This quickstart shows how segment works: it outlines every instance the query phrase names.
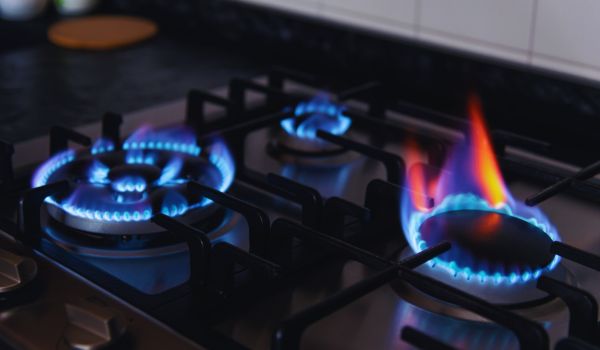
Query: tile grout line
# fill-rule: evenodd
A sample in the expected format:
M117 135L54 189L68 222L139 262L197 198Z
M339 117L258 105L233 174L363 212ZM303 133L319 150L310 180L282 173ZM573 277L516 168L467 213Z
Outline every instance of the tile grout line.
M534 46L535 36L537 21L537 13L539 9L539 0L534 0L533 2L532 21L531 19L529 38L529 49L527 55L527 59L529 64L533 64L533 52Z
M422 0L415 0L415 15L414 26L415 36L416 40L419 40L420 28L421 21L422 5Z

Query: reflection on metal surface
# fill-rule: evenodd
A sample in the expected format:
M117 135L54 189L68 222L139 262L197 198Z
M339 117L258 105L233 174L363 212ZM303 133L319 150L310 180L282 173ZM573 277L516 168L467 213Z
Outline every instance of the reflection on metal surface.
M325 197L332 195L339 196L357 203L363 203L365 191L369 181L378 178L386 178L386 171L384 166L378 161L366 158L355 152L344 152L337 155L318 157L310 157L289 153L282 153L272 157L266 157L253 149L268 149L270 142L278 137L276 130L265 128L249 134L246 141L247 145L245 154L246 166L253 170L266 174L270 172L284 176L316 189ZM366 136L362 134L349 131L347 137L363 142Z
M126 249L122 247L103 247L85 246L78 243L70 245L61 236L54 236L53 241L76 254L81 259L104 271L143 293L150 294L156 294L185 283L189 277L189 257L186 244L176 241L170 245L161 245L155 248L149 247L145 243L138 249ZM227 211L219 226L208 232L208 236L214 244L222 240L245 249L249 246L246 221L238 214Z
M289 164L283 165L281 175L301 183L310 184L321 193L324 197L338 196L342 196L348 184L349 177L356 167L356 163L351 163L349 164L343 165L338 168L314 168Z
M34 279L37 274L37 270L38 268L36 263L33 259L15 254L3 249L0 249L0 295L17 290L23 287Z
M402 303L398 305L397 311L399 322L399 329L405 326L411 326L433 336L438 340L455 347L459 349L500 350L518 349L519 347L516 337L509 331L493 324L461 320L452 319L442 315L432 313L415 307L406 303Z

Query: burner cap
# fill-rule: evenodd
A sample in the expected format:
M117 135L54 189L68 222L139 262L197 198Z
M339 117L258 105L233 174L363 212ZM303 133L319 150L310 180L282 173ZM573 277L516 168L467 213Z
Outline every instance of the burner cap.
M282 162L288 164L294 164L316 168L336 168L342 165L350 163L361 156L355 152L350 152L345 148L329 142L319 139L309 140L296 138L280 130L274 130L271 140L267 144L267 153ZM355 134L351 132L347 132L346 137L355 138Z
M296 139L300 139L308 141L319 141L316 135L318 130L324 130L336 135L342 135L350 128L352 121L348 116L344 115L345 106L331 102L327 95L319 95L309 101L298 103L295 107L290 118L283 119L280 123L281 128L289 135Z
M514 201L495 207L490 206L488 202L470 193L447 195L437 206L430 210L416 210L407 217L403 215L403 226L408 242L413 250L419 252L434 244L443 241L449 241L453 246L451 250L431 260L428 265L436 270L444 272L456 279L472 283L486 284L505 287L520 284L527 284L536 279L543 273L553 270L559 263L560 257L551 253L550 247L552 242L559 239L556 230L542 213L537 210L526 207Z
M554 257L550 250L552 241L548 235L539 228L523 220L502 213L471 210L460 210L447 212L432 216L424 221L420 227L421 237L430 247L447 240L452 244L452 249L438 257L457 267L455 274L461 273L458 268L470 269L473 273L467 279L476 278L480 275L493 276L497 273L517 279L519 275L527 279L527 273L536 274L551 263Z

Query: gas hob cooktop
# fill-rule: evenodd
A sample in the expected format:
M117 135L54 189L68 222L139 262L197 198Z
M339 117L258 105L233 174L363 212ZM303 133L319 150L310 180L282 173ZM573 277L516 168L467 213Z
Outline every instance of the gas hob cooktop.
M382 82L338 87L315 76L276 68L268 76L251 80L233 79L227 88L207 92L191 90L186 99L125 115L107 113L100 124L73 129L56 126L44 137L16 145L2 144L2 202L0 266L0 338L7 347L30 349L64 348L95 349L205 348L210 349L593 349L600 345L597 303L600 239L592 234L600 224L599 208L600 194L600 162L581 169L539 151L540 141L487 127L485 102L474 91L465 98L465 117L450 116L378 96L390 96Z

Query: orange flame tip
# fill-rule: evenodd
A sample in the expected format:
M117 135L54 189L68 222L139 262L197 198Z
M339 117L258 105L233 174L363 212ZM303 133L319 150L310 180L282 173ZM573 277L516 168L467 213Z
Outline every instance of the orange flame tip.
M473 163L473 173L476 174L476 180L484 198L491 205L495 207L501 207L507 202L507 195L502 176L490 140L483 117L483 114L481 102L477 95L473 94L469 96L468 107L468 112L471 123L471 132L470 137L472 141L472 147L471 147Z
M406 157L407 163L410 167L408 173L408 180L407 184L410 191L411 200L415 208L420 211L425 212L429 210L428 203L427 204L428 194L435 192L435 186L432 182L428 183L423 168L417 164L421 163L420 150L416 142L412 139L408 139L406 145Z

